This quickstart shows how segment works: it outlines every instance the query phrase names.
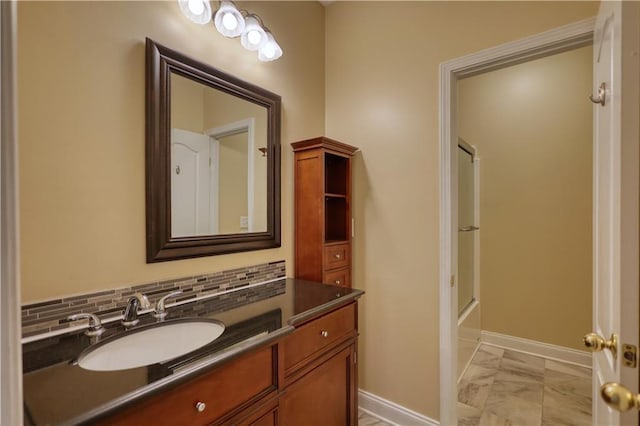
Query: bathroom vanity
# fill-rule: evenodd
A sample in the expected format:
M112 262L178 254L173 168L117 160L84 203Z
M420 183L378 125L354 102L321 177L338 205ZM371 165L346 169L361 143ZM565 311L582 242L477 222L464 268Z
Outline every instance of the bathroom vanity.
M142 367L112 371L88 371L73 362L80 353L96 341L80 331L23 344L25 412L25 424L178 425L232 424L237 425L357 425L357 299L364 293L358 290L293 279L282 279L280 291L272 297L223 312L208 310L206 299L170 308L165 322L187 317L213 318L226 324L225 332L211 343L178 358ZM109 326L101 339L127 332L118 322ZM140 317L140 328L158 320L147 314Z

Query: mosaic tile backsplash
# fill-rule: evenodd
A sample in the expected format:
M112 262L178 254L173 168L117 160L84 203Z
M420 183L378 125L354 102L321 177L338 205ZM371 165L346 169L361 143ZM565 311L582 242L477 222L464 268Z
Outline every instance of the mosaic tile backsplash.
M77 313L94 313L102 319L116 317L122 314L129 298L136 292L145 294L153 306L158 299L175 290L181 290L182 294L166 302L171 303L189 300L234 289L238 291L212 298L211 303L219 303L221 311L277 295L279 287L270 285L250 287L254 284L285 277L285 260L278 261L213 273L157 282L63 298L22 306L22 338L68 328L79 323L66 320L69 315ZM246 291L242 291L242 287L249 287Z

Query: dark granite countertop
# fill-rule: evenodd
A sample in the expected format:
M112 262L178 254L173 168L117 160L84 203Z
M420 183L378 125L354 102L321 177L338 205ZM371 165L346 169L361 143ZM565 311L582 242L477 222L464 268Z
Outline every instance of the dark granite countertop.
M23 377L25 424L39 425L78 424L88 423L154 393L162 391L202 373L245 352L268 343L291 332L296 325L356 299L362 295L362 291L294 279L283 279L271 284L274 296L226 311L213 297L169 308L166 321L183 318L212 318L223 322L227 328L220 337L204 347L172 360L143 367L107 372L85 370L72 362L82 351L96 342L78 331L23 344ZM126 332L118 321L107 325L101 341ZM135 329L158 321L149 314L139 316L141 322ZM246 289L249 298L251 289Z

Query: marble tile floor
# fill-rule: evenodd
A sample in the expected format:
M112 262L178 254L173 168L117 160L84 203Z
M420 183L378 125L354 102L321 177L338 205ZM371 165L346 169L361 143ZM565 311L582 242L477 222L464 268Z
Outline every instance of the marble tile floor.
M358 426L392 426L391 424L384 421L361 410L358 410Z
M590 369L509 350L481 344L458 386L458 424L466 426L574 426L591 425L591 373Z

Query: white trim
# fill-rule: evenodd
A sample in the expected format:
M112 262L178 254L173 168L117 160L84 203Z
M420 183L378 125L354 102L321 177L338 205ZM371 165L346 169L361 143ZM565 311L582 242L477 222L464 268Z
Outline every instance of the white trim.
M439 293L440 313L439 317L440 327L440 413L441 423L446 425L457 424L456 404L457 398L456 380L457 340L457 286L451 287L450 281L457 269L457 226L457 170L456 157L452 155L457 145L456 112L456 79L464 77L585 45L592 41L595 18L590 18L529 37L458 58L441 64L439 96L440 130L440 271Z
M247 193L247 202L248 228L247 232L254 232L255 226L255 217L254 210L255 198L254 191L255 183L254 179L255 171L254 172L255 164L255 119L252 117L244 119L206 130L205 134L217 141L220 137L228 136L247 131L247 154L248 160ZM217 158L219 159L219 153Z
M218 140L210 136L209 135L210 158L209 170L210 172L210 195L209 200L210 224L209 229L212 235L219 234L219 228L219 169L220 165L219 156L219 144ZM215 166L215 170L211 169Z
M0 106L0 306L0 425L19 425L23 423L22 378L22 354L20 342L20 292L19 225L17 121L16 68L16 1L1 1L0 6Z
M548 359L555 360L588 368L592 368L592 354L589 352L577 350L565 347L522 338L483 330L480 339L481 343L526 353Z
M476 354L480 347L481 342L479 340L476 344L475 348L472 353L465 365L465 366L462 371L459 375L457 379L457 383L458 385L464 376L467 370L471 364L471 362Z
M429 426L441 424L435 420L395 403L363 390L359 388L358 395L358 401L359 409L393 425L410 426Z

